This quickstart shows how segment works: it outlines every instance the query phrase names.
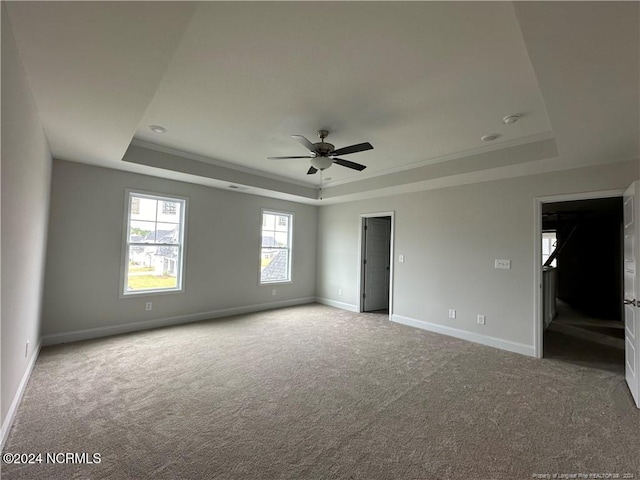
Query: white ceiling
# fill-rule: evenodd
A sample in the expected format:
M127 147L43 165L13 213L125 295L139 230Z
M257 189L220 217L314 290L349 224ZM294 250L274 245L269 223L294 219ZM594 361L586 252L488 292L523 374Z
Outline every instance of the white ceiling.
M315 132L322 128L331 131L328 141L339 147L367 141L376 148L344 157L368 166L362 173L335 165L325 172L325 196L348 199L375 190L394 192L435 179L436 163L446 165L450 177L538 162L542 171L638 158L639 18L637 2L276 2L6 2L16 41L54 157L227 188L230 183L248 186L248 192L314 203L320 175L307 176L308 160L266 160L267 156L306 155L305 149L288 136L299 133L316 142ZM511 114L522 115L515 125L502 125L501 117ZM148 129L153 123L169 130L161 136ZM489 144L479 138L490 132L501 136Z

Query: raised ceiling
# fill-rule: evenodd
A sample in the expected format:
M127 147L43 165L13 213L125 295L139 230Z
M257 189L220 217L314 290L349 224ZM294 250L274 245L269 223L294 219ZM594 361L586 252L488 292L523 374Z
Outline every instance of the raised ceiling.
M321 175L307 176L308 160L267 160L266 156L307 154L289 135L300 134L315 142L318 128L330 130L329 141L338 147L369 141L376 149L347 157L368 167L361 173L335 165L325 171L325 197L336 201L420 188L433 179L484 172L512 168L512 175L638 158L638 5L634 2L522 2L72 2L6 2L16 41L55 158L173 178L225 188L231 183L248 187L248 192L314 203ZM522 117L516 124L502 125L501 118L514 113ZM168 131L160 136L150 131L149 125L162 125ZM491 132L501 135L494 142L483 142L480 137Z

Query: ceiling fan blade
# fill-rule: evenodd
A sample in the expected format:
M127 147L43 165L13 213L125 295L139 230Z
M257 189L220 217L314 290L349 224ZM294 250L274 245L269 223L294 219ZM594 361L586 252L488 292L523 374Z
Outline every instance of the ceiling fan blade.
M342 166L356 170L360 171L365 170L366 166L353 162L343 159L337 158L333 158L333 162Z
M314 158L311 156L282 156L278 157L267 157L267 159L303 159Z
M374 148L369 142L362 143L353 145L338 149L332 152L331 151L331 155L341 155L355 153L363 151L370 150Z
M292 135L291 137L301 143L306 148L311 152L315 152L316 148L315 145L302 135Z
M307 173L308 175L317 173L318 170L315 167L311 166L308 171Z

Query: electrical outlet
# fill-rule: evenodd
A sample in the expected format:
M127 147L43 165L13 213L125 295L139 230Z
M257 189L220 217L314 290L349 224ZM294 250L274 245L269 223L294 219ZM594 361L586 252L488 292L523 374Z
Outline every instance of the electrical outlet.
M151 311L152 309L152 302L146 302L145 306L145 310L147 311Z
M480 325L485 325L485 321L486 319L485 315L478 315L477 318L477 323Z
M405 259L405 256L403 255L399 255L399 263L404 263Z
M29 341L26 341L25 348L25 357L29 356L28 355L29 347Z
M451 319L455 319L456 317L456 310L454 309L449 309L449 318Z
M344 289L340 288L338 290L338 295L341 296L343 295L343 290Z
M272 296L276 296L277 295L277 291L274 287L274 289L272 289Z

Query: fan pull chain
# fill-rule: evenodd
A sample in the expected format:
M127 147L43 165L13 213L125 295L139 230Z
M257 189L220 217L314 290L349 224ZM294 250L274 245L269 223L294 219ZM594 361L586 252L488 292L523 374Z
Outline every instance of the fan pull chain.
M324 169L323 171L321 168L320 173L320 178L321 180L319 190L319 195L321 201L323 199L322 194L323 176Z

